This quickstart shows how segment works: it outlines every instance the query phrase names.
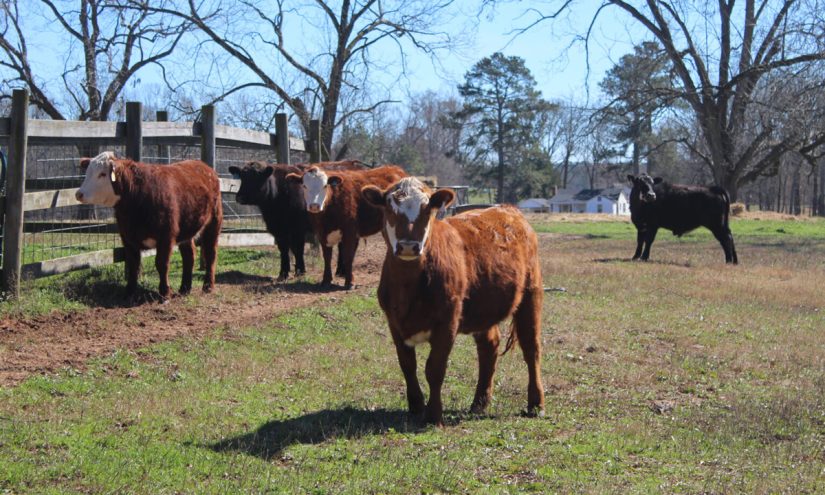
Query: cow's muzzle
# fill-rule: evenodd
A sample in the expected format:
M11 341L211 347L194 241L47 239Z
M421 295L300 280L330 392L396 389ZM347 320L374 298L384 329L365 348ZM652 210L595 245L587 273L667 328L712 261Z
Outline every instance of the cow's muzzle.
M83 193L78 190L77 192L76 190L75 196L77 201L83 203L84 195Z
M395 256L402 260L409 261L417 260L421 255L422 250L421 247L421 243L417 241L398 241L396 245Z
M645 193L642 197L643 201L647 202L651 202L656 200L656 194L651 192L647 192L649 193Z
M317 213L321 211L321 208L319 204L317 203L313 203L308 206L308 211L312 213Z

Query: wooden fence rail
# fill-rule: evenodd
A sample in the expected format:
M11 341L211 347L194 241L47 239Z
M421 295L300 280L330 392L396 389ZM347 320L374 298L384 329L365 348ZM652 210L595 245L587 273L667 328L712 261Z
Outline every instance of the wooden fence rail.
M77 178L68 183L74 187L65 188L67 181L44 178L26 179L26 155L28 146L49 144L106 146L111 145L125 145L127 158L141 160L144 145L157 145L161 156L168 160L168 145L200 145L202 160L214 168L217 146L231 146L262 150L275 150L278 163L290 163L290 151L308 152L310 161L319 161L321 154L319 132L314 131L306 141L288 135L286 114L276 114L276 133L271 133L217 125L215 107L210 104L202 107L200 122L168 122L166 113L158 113L158 122L142 122L142 103L134 102L127 103L126 122L100 122L37 120L28 118L28 91L14 90L10 117L0 119L0 145L8 145L8 167L5 197L0 197L0 219L3 233L2 282L4 290L12 297L20 297L20 280L123 261L122 248L103 250L21 265L24 227L23 212L78 205L74 195L82 179ZM233 246L273 244L271 234L262 233L222 233L220 245ZM221 192L237 192L240 180L221 178ZM26 192L26 186L49 189ZM310 129L318 129L318 122L311 122Z

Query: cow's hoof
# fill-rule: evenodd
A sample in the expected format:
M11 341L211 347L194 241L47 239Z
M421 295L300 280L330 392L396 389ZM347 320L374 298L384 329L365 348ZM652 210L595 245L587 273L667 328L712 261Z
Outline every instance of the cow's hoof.
M521 416L531 418L539 418L545 416L545 411L543 407L539 407L533 406L535 407L529 407L521 412Z
M179 295L183 296L188 295L191 291L191 287L185 287L181 286L179 290Z
M202 289L203 293L204 293L208 294L213 292L214 290L214 286L212 285L204 285Z
M287 280L288 278L288 274L281 274L276 278L276 282L283 282Z

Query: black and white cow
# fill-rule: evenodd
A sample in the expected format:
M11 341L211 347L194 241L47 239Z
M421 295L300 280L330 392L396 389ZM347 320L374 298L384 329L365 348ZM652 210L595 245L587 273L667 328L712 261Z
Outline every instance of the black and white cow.
M633 259L648 260L650 249L659 228L665 228L680 236L702 226L708 228L720 243L725 253L726 262L736 264L738 260L729 223L730 198L726 190L720 187L691 186L667 183L660 178L651 178L647 173L638 176L628 175L628 179L632 184L630 199L631 219L637 230L637 246Z

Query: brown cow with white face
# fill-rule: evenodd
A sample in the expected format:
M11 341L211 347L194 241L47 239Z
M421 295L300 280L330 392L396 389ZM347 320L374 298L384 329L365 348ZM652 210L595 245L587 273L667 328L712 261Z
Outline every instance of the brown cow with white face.
M397 166L387 165L367 170L343 170L331 171L315 166L309 167L304 173L292 173L287 176L288 180L302 184L302 190L309 217L321 246L324 259L324 270L321 286L331 285L332 277L331 263L332 247L339 245L339 266L337 271L343 274L346 288L353 288L353 279L352 267L360 238L376 234L381 230L383 213L362 198L360 192L363 187L370 185L385 187L406 176L405 172Z
M496 366L500 336L499 323L512 316L511 338L520 343L528 369L528 414L541 414L544 409L544 396L540 378L541 338L540 322L543 293L536 234L516 208L505 206L472 211L443 220L437 219L437 211L454 201L454 192L446 188L433 192L415 178L406 178L385 189L369 185L361 190L367 201L384 211L383 233L387 247L378 293L379 302L387 318L407 387L407 398L411 413L424 412L427 422L442 424L441 390L451 349L458 333L472 334L476 342L479 361L479 378L471 411L477 414L485 411L492 397L493 376ZM427 342L432 346L426 365L426 376L430 389L430 399L426 406L417 378L415 346Z
M201 161L184 161L168 165L151 165L118 158L111 152L104 152L93 158L83 158L80 163L81 169L85 169L85 179L76 193L76 199L82 203L114 207L119 232L124 246L127 281L127 296L135 295L141 264L140 250L156 248L156 265L160 278L159 291L162 298L167 299L171 294L168 279L169 261L174 245L178 245L183 262L183 271L180 292L187 293L191 290L194 261L194 239L199 236L206 269L203 291L208 292L214 288L218 238L223 218L219 179L215 171Z

